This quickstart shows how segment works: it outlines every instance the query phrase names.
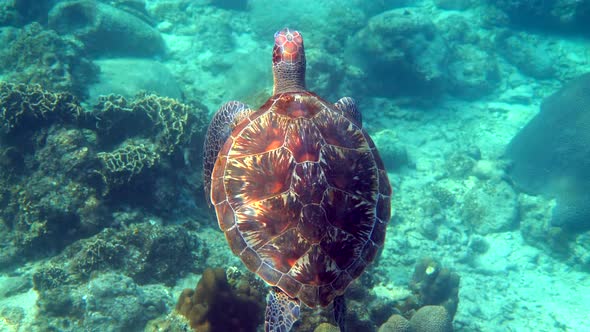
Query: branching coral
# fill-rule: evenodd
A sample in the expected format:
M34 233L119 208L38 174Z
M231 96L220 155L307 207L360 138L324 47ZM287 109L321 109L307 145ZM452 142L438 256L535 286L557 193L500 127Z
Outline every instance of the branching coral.
M205 126L205 116L199 116L202 110L194 110L189 106L174 99L141 92L132 102L118 95L112 95L101 97L93 112L96 118L96 127L105 144L120 137L116 136L130 137L142 133L147 133L156 146L158 152L163 154L170 155L179 147L188 143L195 132L203 131Z
M124 97L113 95L101 97L93 112L96 130L98 134L99 144L107 148L123 140L128 139L123 144L119 144L119 148L111 152L103 152L96 154L104 164L106 171L102 173L108 184L122 184L128 182L148 168L155 167L161 160L171 156L182 148L186 148L195 133L203 132L205 127L205 116L199 116L202 111L194 109L173 99L145 93L141 93L132 101L128 101Z
M167 154L171 154L177 146L189 142L192 135L196 129L194 126L196 119L194 115L190 113L190 107L177 101L177 100L165 97L161 97L151 94L142 94L136 99L133 106L136 111L144 111L153 121L156 132L156 139L160 152Z
M156 152L151 144L138 143L131 141L120 148L111 152L101 152L97 153L97 157L101 160L108 174L109 182L120 183L128 182L132 177L141 173L146 168L150 168L157 164L161 156Z
M9 133L15 130L25 127L28 129L39 127L42 123L49 123L60 121L67 123L71 123L77 121L84 112L77 99L72 95L68 93L52 93L42 89L40 85L11 84L11 83L0 82L0 127L4 132Z

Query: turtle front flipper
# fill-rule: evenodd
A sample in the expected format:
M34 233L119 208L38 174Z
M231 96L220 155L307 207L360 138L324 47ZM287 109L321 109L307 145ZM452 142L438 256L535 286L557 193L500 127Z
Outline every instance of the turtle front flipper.
M337 109L350 116L354 120L355 120L360 127L362 127L362 116L360 112L357 107L356 103L353 98L349 97L340 98L334 105Z
M254 111L247 105L238 101L231 101L224 104L218 109L209 125L205 138L203 163L204 187L207 202L210 203L210 197L211 177L212 171L220 150L237 124L249 115Z
M265 332L289 332L293 324L298 320L300 313L300 306L299 301L288 296L278 288L273 287L269 292L267 299L267 304L265 316Z

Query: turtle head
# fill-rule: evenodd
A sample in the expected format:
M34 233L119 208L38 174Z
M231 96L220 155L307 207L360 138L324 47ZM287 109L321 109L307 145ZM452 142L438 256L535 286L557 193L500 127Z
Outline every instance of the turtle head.
M275 42L273 50L273 58L274 94L286 92L296 92L306 90L305 85L305 75L306 63L304 50L303 39L301 35L298 31L285 28L276 32L274 37Z

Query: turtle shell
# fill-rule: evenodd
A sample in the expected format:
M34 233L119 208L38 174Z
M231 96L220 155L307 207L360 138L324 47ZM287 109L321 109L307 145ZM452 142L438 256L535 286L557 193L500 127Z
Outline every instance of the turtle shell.
M211 200L215 207L219 225L224 232L233 253L239 256L248 269L256 273L269 284L278 287L291 297L297 298L310 307L326 306L337 296L343 294L349 283L359 276L376 255L383 243L390 214L391 189L385 169L373 142L368 135L353 118L310 92L282 93L271 98L258 110L238 124L220 151L212 173Z

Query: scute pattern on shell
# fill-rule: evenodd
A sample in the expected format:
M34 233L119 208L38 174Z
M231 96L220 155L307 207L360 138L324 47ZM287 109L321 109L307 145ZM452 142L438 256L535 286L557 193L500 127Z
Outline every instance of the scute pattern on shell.
M386 226L389 220L391 190L385 169L372 140L349 116L310 92L282 93L273 97L262 107L238 124L221 150L212 175L212 201L215 206L219 223L233 252L240 257L247 267L271 285L279 287L291 297L298 298L310 307L326 306L337 296L342 294L350 282L355 279L374 258L384 241Z

